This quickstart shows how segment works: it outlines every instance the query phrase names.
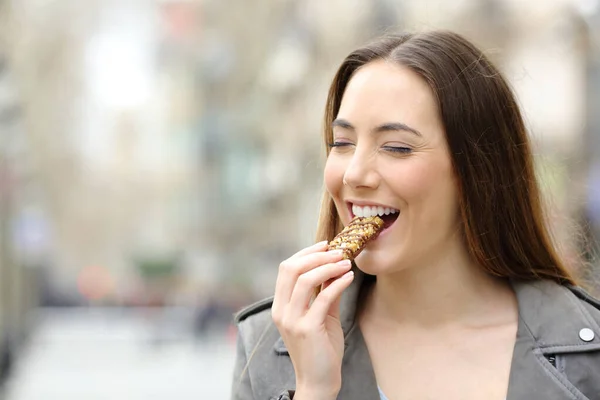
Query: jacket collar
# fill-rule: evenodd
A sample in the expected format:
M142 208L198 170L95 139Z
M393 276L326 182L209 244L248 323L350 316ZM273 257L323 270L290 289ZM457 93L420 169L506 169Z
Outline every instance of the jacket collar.
M592 298L579 288L562 286L550 281L522 282L510 281L516 294L519 306L519 315L522 323L539 348L546 354L560 352L588 351L594 348L600 348L600 327L596 321L578 298ZM585 342L580 336L581 330L587 328L594 332L594 339Z

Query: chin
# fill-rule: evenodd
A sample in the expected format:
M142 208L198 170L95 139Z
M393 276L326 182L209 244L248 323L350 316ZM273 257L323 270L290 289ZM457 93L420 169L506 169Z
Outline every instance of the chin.
M406 253L399 251L392 255L388 254L390 252L380 248L374 249L369 249L367 248L356 257L355 263L359 270L369 275L383 275L400 272L408 269L410 266L415 265L411 261L413 253Z
M390 260L382 260L376 253L365 250L355 259L355 263L359 270L366 274L371 275L377 275L386 273L390 269L391 265Z

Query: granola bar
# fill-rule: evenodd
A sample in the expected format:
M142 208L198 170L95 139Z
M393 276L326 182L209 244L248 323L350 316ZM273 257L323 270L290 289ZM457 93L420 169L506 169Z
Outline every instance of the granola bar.
M384 225L384 221L377 216L373 217L356 217L328 244L328 250L342 250L344 253L342 258L352 260L366 247L367 243L377 237Z

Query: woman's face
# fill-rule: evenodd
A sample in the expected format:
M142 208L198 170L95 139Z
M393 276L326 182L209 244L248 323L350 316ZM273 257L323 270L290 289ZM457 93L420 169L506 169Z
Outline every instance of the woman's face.
M357 258L356 263L364 272L375 275L406 269L417 262L422 263L441 255L457 240L458 212L457 190L443 126L432 90L425 81L409 69L389 62L377 61L369 64L358 70L347 85L337 117L333 124L333 146L327 160L324 174L326 186L335 203L342 222L347 225L353 217L383 214L386 228Z

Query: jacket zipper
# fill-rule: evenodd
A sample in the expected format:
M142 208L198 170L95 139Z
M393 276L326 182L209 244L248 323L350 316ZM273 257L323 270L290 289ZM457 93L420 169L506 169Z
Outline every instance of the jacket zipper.
M556 368L556 356L554 355L549 355L547 358L551 365Z

